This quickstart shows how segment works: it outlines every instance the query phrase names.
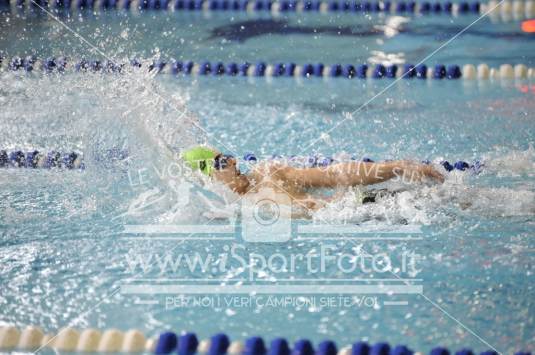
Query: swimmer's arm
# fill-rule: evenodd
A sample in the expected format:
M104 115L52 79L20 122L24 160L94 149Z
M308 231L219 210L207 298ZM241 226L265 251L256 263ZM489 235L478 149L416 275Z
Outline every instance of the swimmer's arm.
M344 186L367 185L383 182L394 177L394 170L386 163L349 162L347 163L340 163L331 165L327 167L303 168L288 168L285 172L285 177L290 183L294 183L303 187L313 187L311 188Z
M315 188L324 187L367 185L381 183L394 178L403 178L405 182L420 181L425 177L431 178L441 182L444 180L443 176L439 173L430 165L423 164L406 161L391 161L382 163L370 162L351 162L334 164L324 168L319 167L313 168L293 168L289 167L284 170L285 179L289 182L305 188L311 187Z

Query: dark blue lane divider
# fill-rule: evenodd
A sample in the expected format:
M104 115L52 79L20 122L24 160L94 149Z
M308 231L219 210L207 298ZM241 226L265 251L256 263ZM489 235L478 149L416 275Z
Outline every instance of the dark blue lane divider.
M137 329L131 329L125 332L115 329L105 329L101 330L90 328L79 331L68 327L62 329L61 336L56 335L53 344L49 341L39 326L30 326L20 332L15 326L5 326L0 328L0 350L38 350L44 347L71 353L142 353L192 355L198 354L213 355L365 355L410 355L423 353L414 351L405 345L391 345L385 342L380 342L372 344L362 341L357 341L341 348L332 340L324 340L315 346L309 339L299 339L293 345L283 337L274 338L267 344L261 336L252 336L242 341L233 341L224 333L219 333L205 339L200 340L194 332L176 333L171 330L160 333L157 337L148 337ZM477 353L468 348L463 348L457 351L453 352L443 347L435 347L430 351L430 355L473 355ZM478 354L483 355L499 355L496 350L487 350ZM519 351L514 355L532 355L527 351Z
M441 1L388 1L332 0L325 1L315 0L281 0L277 1L265 0L0 0L0 3L22 7L30 7L45 6L51 8L86 9L96 10L105 9L140 10L192 11L241 11L256 12L260 11L277 12L324 12L373 13L381 12L403 14L480 14L484 6L478 1L463 1L459 2Z
M25 152L18 150L8 152L4 150L0 150L0 168L38 168L49 169L53 168L74 169L84 169L85 167L82 154L76 152L62 153L57 151L53 151L42 153L37 150L32 150ZM270 156L269 160L282 160L288 165L301 168L324 167L346 160L335 159L331 157L317 156L302 157L296 156L287 157L275 156ZM470 171L476 174L480 173L484 165L483 163L476 161L472 164L462 161L458 161L452 164L447 161L439 162L448 173L455 170L464 171ZM128 159L128 151L116 149L110 149L101 153L96 159L101 162L106 163ZM250 164L254 164L259 160L253 153L248 153L243 156L243 161ZM367 158L358 159L352 156L348 161L353 161L374 162L374 160ZM423 163L430 164L429 160Z
M535 78L535 69L522 64L512 65L504 64L497 68L490 68L484 63L477 66L467 64L463 66L438 64L432 67L422 64L386 65L378 64L373 66L366 64L353 65L349 64L339 64L325 65L321 63L309 63L301 65L291 62L279 62L271 64L261 61L255 63L243 62L239 63L233 62L229 63L204 61L197 63L190 61L180 61L174 60L166 61L158 60L154 61L134 59L127 64L120 64L109 61L91 60L84 59L76 61L61 57L42 60L31 56L27 57L0 58L0 70L22 71L29 72L40 71L45 73L70 71L81 72L118 73L128 68L144 68L149 71L157 74L215 76L280 77L296 77L309 78L316 77L374 79L393 78L415 79L515 79Z

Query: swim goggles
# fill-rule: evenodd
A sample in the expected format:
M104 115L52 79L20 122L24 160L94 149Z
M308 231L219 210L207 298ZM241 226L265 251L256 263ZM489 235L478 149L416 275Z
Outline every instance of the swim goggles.
M214 159L214 168L217 170L221 170L227 168L230 164L229 159L233 159L235 157L231 155L222 154L218 154Z

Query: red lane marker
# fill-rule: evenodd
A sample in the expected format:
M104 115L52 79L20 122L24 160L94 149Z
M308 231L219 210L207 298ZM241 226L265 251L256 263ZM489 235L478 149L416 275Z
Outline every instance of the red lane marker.
M527 20L522 22L521 28L523 32L530 33L535 33L535 19L530 19L532 20Z

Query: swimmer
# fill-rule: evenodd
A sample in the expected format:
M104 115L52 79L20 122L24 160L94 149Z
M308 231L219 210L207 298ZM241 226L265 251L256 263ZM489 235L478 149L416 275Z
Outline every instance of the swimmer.
M259 193L261 189L269 187L274 194L279 193L289 196L293 206L300 206L309 214L323 207L328 203L340 197L339 195L323 198L315 197L310 193L316 189L334 189L372 185L395 179L410 183L428 180L443 183L444 177L430 165L403 160L398 161L372 162L355 161L334 163L325 167L297 168L275 161L261 162L255 165L249 173L243 175L239 169L235 158L208 147L198 146L184 152L181 156L188 166L225 185L231 190L240 196L253 195ZM374 202L375 194L363 193L361 203Z

